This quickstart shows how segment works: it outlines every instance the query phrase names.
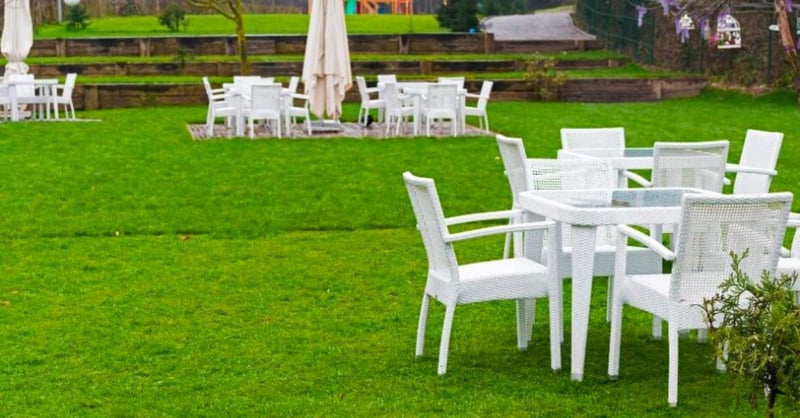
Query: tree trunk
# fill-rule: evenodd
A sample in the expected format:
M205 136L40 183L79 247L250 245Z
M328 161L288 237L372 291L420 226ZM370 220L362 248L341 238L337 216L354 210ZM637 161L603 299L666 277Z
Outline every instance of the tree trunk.
M242 15L237 13L236 18L236 24L237 46L239 51L239 55L242 74L250 74L251 70L250 65L248 61L247 50L246 38Z
M794 90L797 95L797 99L798 107L800 107L800 58L799 60L787 13L785 0L774 0L775 7L781 42L790 71L793 82L793 86Z

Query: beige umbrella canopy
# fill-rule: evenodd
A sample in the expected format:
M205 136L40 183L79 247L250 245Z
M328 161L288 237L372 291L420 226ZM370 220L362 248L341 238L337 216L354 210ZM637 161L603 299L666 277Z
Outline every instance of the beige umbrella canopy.
M341 115L341 104L344 99L346 91L352 87L352 80L349 49L342 0L313 0L310 12L310 18L302 76L306 92L309 96L310 107L312 112L322 119L324 114L337 121Z
M5 68L5 76L12 74L28 74L28 67L24 62L33 44L33 32L29 0L4 0L4 22L0 44L0 48L7 61Z

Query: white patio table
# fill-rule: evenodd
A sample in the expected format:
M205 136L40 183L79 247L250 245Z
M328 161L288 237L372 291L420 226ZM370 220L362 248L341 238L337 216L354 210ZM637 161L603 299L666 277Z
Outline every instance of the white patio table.
M419 120L422 100L427 93L428 85L437 83L434 82L396 82L397 90L409 97L413 100L414 111L413 122L413 133L416 137L419 131ZM465 130L465 123L463 107L465 106L466 89L458 89L457 94L458 95L459 107L456 109L459 121L456 132L461 135ZM381 90L386 83L378 83L377 86Z
M656 223L678 223L680 214L682 197L690 193L711 193L706 191L695 189L665 188L651 189L604 189L582 190L534 191L520 193L520 202L522 209L532 214L543 216L562 224L570 224L573 236L572 263L571 354L571 375L573 380L581 381L583 376L588 327L597 226L622 224L645 225ZM561 238L557 237L554 245L560 245Z
M223 89L233 97L236 110L235 121L235 136L244 136L245 125L244 120L244 116L245 110L249 107L250 99L250 91L244 91L252 87L252 84L242 85L238 85L234 83L223 83ZM281 95L284 101L286 100L290 94L289 88L281 88ZM267 81L266 81L262 84L279 84Z
M8 88L9 101L11 109L10 114L12 121L19 121L20 117L17 90L17 86L22 85L33 85L34 89L39 89L41 92L42 102L38 104L43 104L45 108L46 119L50 119L50 112L51 106L55 109L54 94L53 88L58 84L58 79L35 79L33 80L21 80L9 81L5 83ZM54 111L56 116L57 118L57 110Z

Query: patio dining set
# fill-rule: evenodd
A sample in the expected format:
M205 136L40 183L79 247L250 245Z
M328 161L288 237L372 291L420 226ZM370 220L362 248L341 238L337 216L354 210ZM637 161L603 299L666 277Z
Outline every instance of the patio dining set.
M32 74L6 74L0 83L0 105L3 111L3 119L7 121L19 121L28 119L35 120L62 120L58 107L63 107L64 120L75 120L75 112L72 97L77 77L77 73L68 73L63 84L58 79L50 78L37 78Z
M731 254L749 254L738 267L751 278L800 272L800 237L795 233L791 249L782 248L786 229L800 226L800 214L791 213L792 193L769 193L783 138L783 133L747 130L739 163L728 163L729 141L655 142L652 148L626 148L624 128L561 129L561 148L556 159L527 158L522 138L496 137L513 198L510 210L445 217L433 179L420 177L406 171L403 176L428 256L428 273L418 325L416 355L422 356L430 298L440 301L446 308L439 352L438 374L446 373L450 337L456 305L495 300L517 300L517 346L524 351L531 339L536 298L548 298L551 369L561 369L561 344L564 340L563 279L572 278L571 311L571 377L577 381L583 380L593 276L609 277L606 320L611 324L607 375L613 380L618 378L623 306L630 306L652 315L652 337L661 338L663 321L668 323L668 404L678 405L678 335L697 329L697 339L703 341L709 326L701 308L702 302L719 292L719 285L732 273ZM495 234L507 236L501 259L459 265L454 243ZM449 232L453 225L500 220L505 224L499 225ZM671 261L671 269L665 271L662 260ZM650 170L649 180L641 171Z

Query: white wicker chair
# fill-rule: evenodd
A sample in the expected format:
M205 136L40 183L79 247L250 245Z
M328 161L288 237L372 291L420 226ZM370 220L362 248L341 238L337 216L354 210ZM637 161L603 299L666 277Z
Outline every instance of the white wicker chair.
M451 130L452 136L456 136L459 122L459 114L458 109L459 103L457 94L458 92L458 85L451 83L436 84L428 84L428 90L422 105L421 115L426 124L426 135L431 136L431 127L432 121L443 120L447 119L451 121Z
M404 105L403 101L397 89L396 83L388 82L383 85L382 94L386 104L385 116L386 122L386 135L389 135L391 127L394 125L395 135L399 135L401 123L407 121L408 118L414 116L416 108L412 105Z
M561 368L559 331L561 302L555 270L526 257L519 257L460 265L457 260L453 244L464 240L516 231L530 231L541 239L542 233L553 234L555 230L554 222L519 223L475 229L456 233L449 232L448 226L459 224L497 219L507 219L520 213L513 211L493 212L445 218L433 180L417 177L407 171L403 176L427 254L428 262L427 280L421 306L416 343L416 356L423 356L426 324L430 298L434 298L444 304L446 308L439 352L438 375L446 373L449 343L456 305L496 300L517 300L517 331L518 349L525 350L530 339L532 323L526 314L526 302L538 297L550 297L550 334L551 368L556 370ZM550 256L555 258L555 252L551 252Z
M217 89L212 89L207 77L202 77L202 79L208 100L208 105L206 121L206 130L209 137L213 136L213 131L215 120L220 117L225 118L225 124L229 132L233 124L233 120L236 115L237 110L232 101L232 97L221 88Z
M361 103L358 116L358 123L366 125L369 114L372 109L378 110L378 120L385 109L386 105L385 100L379 98L377 99L372 99L370 95L379 93L380 91L377 87L369 88L367 86L364 77L360 76L356 76L356 80L361 100Z
M562 147L565 150L574 150L584 148L597 148L618 149L621 157L625 147L625 137L624 128L620 127L615 127L611 128L563 128L560 132Z
M794 274L800 274L800 230L800 213L791 213L787 225L788 228L794 229L794 234L791 247L790 249L784 249L782 252L782 256L778 262L776 274L778 275L785 274L789 275ZM799 298L800 300L800 280L795 282L793 290L798 293Z
M475 94L467 93L464 97L478 100L475 106L465 106L463 110L465 117L470 116L476 116L479 120L479 128L482 129L489 130L489 121L488 114L486 109L490 96L493 85L493 81L484 81L482 84L481 90L479 94Z
M730 251L740 254L749 249L749 256L739 265L752 279L759 279L764 270L774 274L792 199L791 192L770 195L728 196L689 195L684 198L675 253L659 242L628 226L619 226L619 232L613 301L608 371L609 378L616 379L619 373L619 361L623 305L629 305L667 320L668 324L669 355L668 404L677 406L678 352L678 331L707 328L700 306L704 300L719 292L718 285L731 274ZM635 275L626 271L627 243L629 236L657 252L665 259L673 262L671 275ZM724 365L718 361L717 367L721 369Z
M724 175L726 168L729 143L726 139L719 141L691 142L658 142L654 143L652 176L649 181L635 173L627 172L626 177L640 184L644 187L689 187L718 192L722 191Z
M512 209L520 209L518 194L525 191L538 190L610 189L616 186L616 174L609 161L602 159L528 159L521 139L497 135L496 139L512 193ZM594 276L609 276L609 289L613 281L614 261L616 250L616 232L614 227L598 227L597 232L595 255ZM639 273L660 273L662 268L660 257L648 249L639 247L630 247L629 252L628 267L629 271ZM568 278L571 274L573 244L569 225L564 225L561 229L561 242L558 265L559 277ZM504 256L508 256L510 252L510 239L507 238ZM515 249L520 245L519 240L515 240ZM609 317L611 303L609 294Z
M771 132L749 129L746 134L743 148L738 165L727 165L727 172L736 174L735 181L733 185L733 194L753 194L768 193L772 178L778 173L775 169L780 152L784 133L776 132ZM731 183L726 180L726 184Z
M253 84L250 97L250 106L245 111L245 115L248 121L249 137L254 139L254 120L265 120L271 123L271 133L280 138L282 135L281 122L282 108L281 86L278 84Z
M73 91L76 83L77 73L67 73L64 84L59 84L53 87L54 91L53 101L56 118L58 118L58 109L59 105L63 105L65 117L67 119L75 120L76 119L74 106L72 98Z
M457 85L459 89L463 89L465 84L465 77L438 77L437 82L441 84L453 84Z

